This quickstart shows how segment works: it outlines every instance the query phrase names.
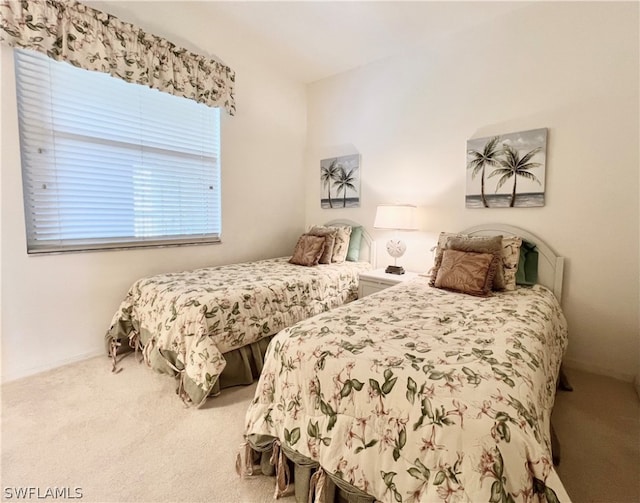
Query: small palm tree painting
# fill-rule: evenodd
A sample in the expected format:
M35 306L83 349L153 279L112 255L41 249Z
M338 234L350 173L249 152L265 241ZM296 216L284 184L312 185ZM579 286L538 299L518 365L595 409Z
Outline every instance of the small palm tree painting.
M359 154L355 154L321 160L320 165L321 199L321 208L352 208L360 206L360 158Z
M466 208L530 207L544 206L546 157L547 127L527 131L467 140L467 173Z

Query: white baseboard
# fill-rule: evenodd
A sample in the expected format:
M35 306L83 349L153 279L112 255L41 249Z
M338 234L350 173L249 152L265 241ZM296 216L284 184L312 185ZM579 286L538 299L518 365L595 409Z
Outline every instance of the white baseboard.
M621 372L615 369L610 369L587 363L569 358L564 358L563 363L564 367L583 371L598 375L610 377L619 380L631 383L636 379L636 389L638 386L638 376Z
M5 373L3 368L2 379L2 384L6 383L37 374L73 363L88 359L94 357L102 355L106 357L106 352L103 350L95 350L61 359L57 361L28 368L15 370Z

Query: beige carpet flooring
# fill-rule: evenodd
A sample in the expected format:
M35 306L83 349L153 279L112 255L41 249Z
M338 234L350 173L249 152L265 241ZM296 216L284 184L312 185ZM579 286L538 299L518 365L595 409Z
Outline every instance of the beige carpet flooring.
M255 385L226 390L200 410L186 409L175 393L173 380L153 372L130 357L123 359L121 374L111 375L108 358L95 358L2 385L2 442L1 467L2 501L16 501L15 492L17 488L36 488L42 496L49 488L66 489L73 496L77 487L83 498L66 501L99 502L273 502L273 481L268 477L237 478L234 467L236 453L241 440L247 402L252 398ZM574 503L635 503L640 501L640 403L632 385L570 369L568 374L575 388L575 392L559 394L553 420L562 444L562 460L559 473ZM37 498L37 492L33 498L19 501L52 501Z
M568 369L567 374L574 388L574 392L558 392L552 420L561 444L561 462L558 468L558 473L574 503L640 503L640 400L632 384L605 377Z

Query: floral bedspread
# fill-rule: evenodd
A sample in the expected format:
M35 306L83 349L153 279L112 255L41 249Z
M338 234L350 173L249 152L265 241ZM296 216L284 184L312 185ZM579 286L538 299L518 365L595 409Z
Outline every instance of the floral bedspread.
M489 298L478 298L427 287L427 278L418 278L297 324L280 332L271 342L256 393L246 415L246 440L256 450L263 450L273 438L284 448L319 463L326 475L337 478L383 502L569 502L569 498L554 469L551 456L550 417L555 395L557 374L567 343L566 321L552 292L541 286L501 293Z
M184 272L163 274L140 279L134 283L113 318L106 336L107 347L119 344L121 348L127 347L130 340L141 347L146 361L157 370L181 375L181 388L189 401L197 405L204 401L226 364L223 354L271 335L301 320L357 299L358 273L371 267L364 261L306 267L290 264L287 257L207 268Z

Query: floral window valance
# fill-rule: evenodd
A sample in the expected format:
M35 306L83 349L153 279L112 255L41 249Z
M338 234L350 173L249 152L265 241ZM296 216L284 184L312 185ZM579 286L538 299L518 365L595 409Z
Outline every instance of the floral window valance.
M235 73L227 66L214 60L181 48L162 38L147 33L135 26L73 0L66 1L50 0L0 0L0 40L11 46L29 49L43 53L56 60L66 61L80 68L108 73L129 82L146 85L153 88L215 107L224 107L231 116L235 113L234 89Z

